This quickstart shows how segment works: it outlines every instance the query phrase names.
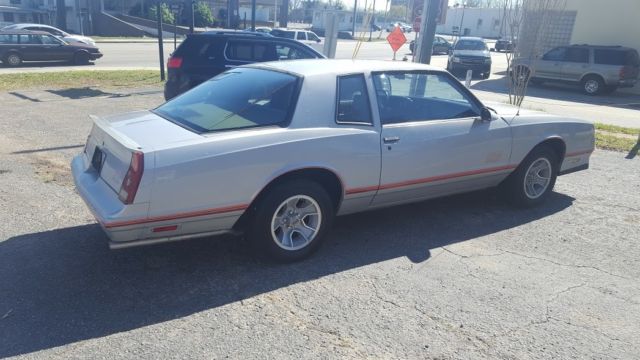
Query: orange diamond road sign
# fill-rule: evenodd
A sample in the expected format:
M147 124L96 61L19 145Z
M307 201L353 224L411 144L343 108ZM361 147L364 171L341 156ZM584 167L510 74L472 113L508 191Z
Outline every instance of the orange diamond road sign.
M387 40L391 46L395 54L396 51L397 52L400 47L405 44L407 40L402 31L397 25L394 30L387 36Z

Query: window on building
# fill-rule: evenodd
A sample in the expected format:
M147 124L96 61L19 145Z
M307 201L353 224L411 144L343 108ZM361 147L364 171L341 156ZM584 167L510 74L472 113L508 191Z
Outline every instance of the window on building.
M15 21L14 18L14 13L6 12L4 12L3 15L3 19L5 22L9 22L13 23Z

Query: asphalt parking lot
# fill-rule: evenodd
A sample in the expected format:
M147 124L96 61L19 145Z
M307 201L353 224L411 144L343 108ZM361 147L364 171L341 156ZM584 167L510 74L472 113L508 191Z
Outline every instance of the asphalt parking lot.
M26 90L0 94L0 295L0 357L36 358L307 358L558 359L563 358L634 359L640 351L640 283L640 248L637 243L640 226L640 160L625 159L622 153L595 151L590 170L561 177L546 205L530 210L516 210L504 204L492 190L339 218L324 247L312 259L292 265L276 265L255 260L243 239L231 237L211 238L109 252L105 237L72 187L68 166L71 156L81 151L90 127L87 114L102 115L152 107L163 101L160 88L59 91L55 89Z

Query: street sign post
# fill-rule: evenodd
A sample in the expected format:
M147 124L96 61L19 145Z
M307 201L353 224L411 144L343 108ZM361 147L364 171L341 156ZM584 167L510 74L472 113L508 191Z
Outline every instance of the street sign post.
M387 40L389 43L392 49L394 54L393 56L393 60L396 60L396 54L400 47L405 44L407 40L400 27L396 26L394 30L387 36Z

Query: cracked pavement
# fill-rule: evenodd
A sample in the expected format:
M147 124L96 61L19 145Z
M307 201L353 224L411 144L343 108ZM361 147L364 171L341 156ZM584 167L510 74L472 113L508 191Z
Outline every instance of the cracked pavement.
M494 191L484 191L339 218L322 249L312 258L298 264L278 265L256 261L241 238L227 237L211 238L109 252L105 237L69 182L68 161L81 150L89 130L88 114L104 114L152 107L161 102L160 91L112 89L99 96L68 99L50 92L24 91L26 98L0 93L3 106L0 121L0 307L0 357L41 358L285 358L574 359L635 359L640 352L640 261L640 160L624 160L624 154L596 150L590 170L560 177L555 192L544 206L529 210L514 209L503 203Z

